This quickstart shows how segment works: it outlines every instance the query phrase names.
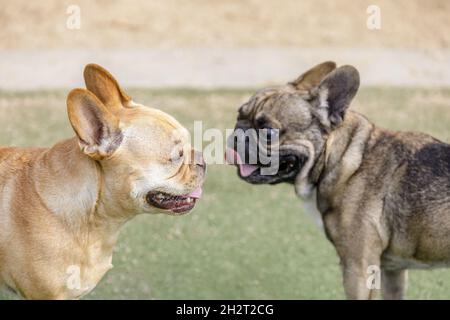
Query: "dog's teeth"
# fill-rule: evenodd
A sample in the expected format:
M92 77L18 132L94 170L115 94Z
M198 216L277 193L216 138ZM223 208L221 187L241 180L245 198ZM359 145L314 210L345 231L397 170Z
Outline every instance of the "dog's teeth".
M194 200L190 197L188 197L187 200L188 203L190 203Z

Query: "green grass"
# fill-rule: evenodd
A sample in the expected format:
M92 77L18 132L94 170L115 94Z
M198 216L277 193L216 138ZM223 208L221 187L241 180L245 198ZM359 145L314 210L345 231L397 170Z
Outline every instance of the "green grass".
M332 246L310 217L303 212L301 200L296 198L292 187L287 185L269 186L252 186L238 180L234 168L222 165L210 165L202 199L194 212L186 216L172 217L163 215L138 217L126 225L120 237L113 260L114 267L87 299L326 299L344 299L337 256ZM386 88L366 88L361 90L353 106L379 125L395 129L425 131L445 141L450 142L450 89ZM66 116L65 101L66 91L21 93L0 92L0 144L27 146L50 145L73 134ZM203 127L232 128L238 107L249 95L251 90L234 91L230 90L205 91L185 90L151 90L138 89L130 91L135 100L171 113L191 130L194 120L204 120ZM413 299L450 298L450 270L443 269L430 271L411 271L408 297ZM8 294L0 297L11 298Z

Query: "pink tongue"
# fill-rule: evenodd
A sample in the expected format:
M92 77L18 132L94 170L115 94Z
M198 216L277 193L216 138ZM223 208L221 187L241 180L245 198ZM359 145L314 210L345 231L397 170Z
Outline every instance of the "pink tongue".
M195 198L197 199L201 197L202 193L202 189L203 188L199 187L193 191L189 194L188 193L187 197Z
M246 164L242 163L242 160L240 156L235 150L228 148L225 153L225 159L227 163L232 164L238 164L239 166L240 173L242 177L247 177L251 175L252 173L258 169L258 167L254 165Z
M251 175L252 173L258 169L258 167L253 165L243 164L239 164L240 173L242 177L247 177Z

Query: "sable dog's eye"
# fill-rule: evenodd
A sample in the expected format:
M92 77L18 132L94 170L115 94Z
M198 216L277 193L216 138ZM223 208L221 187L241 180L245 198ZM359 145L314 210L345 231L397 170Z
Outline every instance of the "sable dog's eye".
M267 141L271 141L271 140L276 138L279 134L279 129L269 128L271 127L266 127L261 129L265 132L266 137Z
M279 129L269 128L267 128L268 135L269 135L273 137L274 137L278 136L279 132Z

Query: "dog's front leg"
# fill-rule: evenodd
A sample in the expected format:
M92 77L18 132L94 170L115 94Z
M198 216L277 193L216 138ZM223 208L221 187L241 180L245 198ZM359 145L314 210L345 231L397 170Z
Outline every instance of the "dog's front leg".
M324 223L327 234L334 245L340 258L343 275L343 280L344 288L347 299L374 299L378 297L381 286L381 271L380 267L381 255L383 251L383 244L375 228L370 224L357 225L357 229L347 225L342 222L342 215L333 214L329 214L324 216Z
M380 266L382 247L378 237L375 237L372 229L368 228L361 228L360 233L356 234L343 234L336 243L337 252L341 259L341 263L343 270L343 283L347 299L355 299L359 300L376 299L379 295L381 287L381 271Z
M405 294L407 285L407 270L388 270L382 269L382 273L381 278L383 298L386 300L399 300L404 299Z
M376 270L379 265L376 261L372 260L369 264L368 261L343 261L343 281L345 292L347 299L356 300L362 300L375 299L377 298L380 287L377 286L377 277ZM373 272L372 266L375 266L375 272Z

